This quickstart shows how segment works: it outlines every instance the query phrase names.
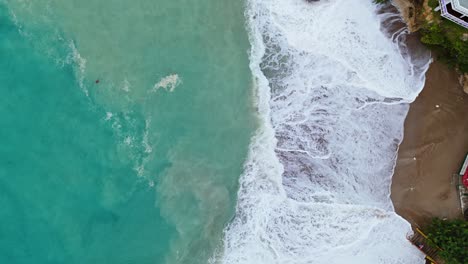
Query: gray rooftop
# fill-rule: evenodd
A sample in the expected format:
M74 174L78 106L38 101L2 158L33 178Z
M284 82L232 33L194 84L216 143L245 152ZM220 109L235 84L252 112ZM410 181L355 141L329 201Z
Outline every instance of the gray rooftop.
M460 25L468 29L468 0L439 0L441 6L437 8L441 10L441 15L447 19Z
M458 0L458 1L460 4L461 5L466 8L468 8L468 0Z
M452 0L453 8L457 11L468 16L468 0Z

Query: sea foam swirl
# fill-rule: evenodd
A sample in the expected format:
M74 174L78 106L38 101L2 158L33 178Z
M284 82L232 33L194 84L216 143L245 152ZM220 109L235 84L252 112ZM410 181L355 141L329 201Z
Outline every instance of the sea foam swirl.
M408 110L408 103L418 95L424 84L424 74L430 62L430 53L410 51L406 29L382 30L382 23L388 28L398 28L394 25L401 20L397 15L377 8L370 0L332 0L309 3L303 0L249 0L247 6L247 16L252 47L250 66L256 80L257 102L261 126L252 141L250 152L240 183L236 216L225 232L224 248L220 263L358 263L362 264L391 263L423 263L422 256L404 238L411 229L408 223L395 214L389 196L390 185L398 147L402 137L403 123Z

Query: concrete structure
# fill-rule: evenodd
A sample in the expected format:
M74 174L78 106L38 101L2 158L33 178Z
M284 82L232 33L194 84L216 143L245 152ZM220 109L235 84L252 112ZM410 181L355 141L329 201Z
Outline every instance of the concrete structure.
M468 0L439 0L440 4L440 6L435 10L441 10L441 15L445 18L454 22L468 29Z

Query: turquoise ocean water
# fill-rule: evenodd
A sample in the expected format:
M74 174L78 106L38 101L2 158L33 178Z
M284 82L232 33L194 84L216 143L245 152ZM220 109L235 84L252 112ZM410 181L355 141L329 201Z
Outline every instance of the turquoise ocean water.
M0 263L22 264L95 263L205 263L221 243L223 229L233 216L239 177L247 154L249 141L256 125L252 107L252 82L247 53L249 46L244 24L242 1L214 0L195 1L177 0L94 1L90 0L40 0L32 1L0 0L0 206Z

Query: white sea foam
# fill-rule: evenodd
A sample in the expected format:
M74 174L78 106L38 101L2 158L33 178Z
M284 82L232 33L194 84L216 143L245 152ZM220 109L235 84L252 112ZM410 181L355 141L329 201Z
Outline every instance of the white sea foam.
M171 74L169 75L164 77L160 79L160 81L155 84L153 88L153 91L155 91L161 88L167 90L165 91L173 92L176 87L181 84L182 81L181 80L178 74Z
M113 117L113 113L111 112L106 112L105 122L106 121L112 120L110 119Z
M73 41L70 41L69 44L70 53L65 61L69 64L73 64L77 66L77 69L75 70L75 74L78 80L78 83L80 87L88 98L89 96L89 92L84 83L85 74L86 66L86 59L82 57L75 45Z
M390 185L398 146L402 138L403 122L409 106L401 103L412 101L422 89L425 72L430 62L430 54L412 52L405 43L406 30L398 30L393 36L381 31L381 22L390 25L400 19L393 14L383 13L379 15L371 0L332 0L308 3L304 0L249 0L247 10L252 48L250 67L256 79L257 101L261 126L253 140L244 173L241 178L235 218L225 231L224 251L219 261L223 263L310 263L325 264L355 263L364 264L423 263L422 255L407 242L406 236L411 230L408 223L395 214L389 196Z
M127 93L130 92L130 82L126 79L124 79L122 90Z

